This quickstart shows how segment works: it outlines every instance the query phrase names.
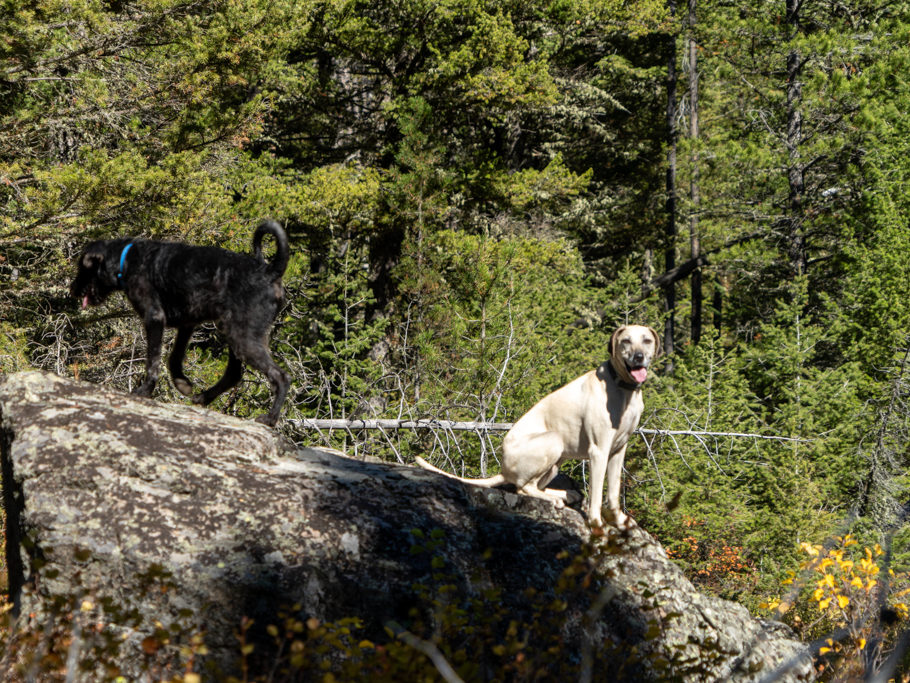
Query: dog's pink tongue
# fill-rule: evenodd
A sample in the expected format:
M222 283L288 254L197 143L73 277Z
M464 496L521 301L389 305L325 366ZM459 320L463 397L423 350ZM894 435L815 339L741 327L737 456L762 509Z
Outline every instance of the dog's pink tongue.
M638 368L630 370L630 374L634 380L640 384L646 380L647 376L647 368Z
M86 309L88 307L89 303L89 299L88 295L83 296L82 305L82 309Z

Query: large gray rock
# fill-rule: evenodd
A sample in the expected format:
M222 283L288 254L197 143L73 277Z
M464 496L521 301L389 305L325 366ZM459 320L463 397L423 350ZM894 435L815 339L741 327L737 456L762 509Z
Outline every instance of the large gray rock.
M235 673L240 650L236 635L245 616L256 620L246 637L258 641L256 654L268 654L267 624L277 624L279 610L312 624L356 616L364 622L356 638L388 639L385 626L393 622L415 631L441 617L429 600L440 593L455 607L489 603L489 630L504 637L510 621L519 624L527 658L549 656L554 674L575 670L596 680L813 680L813 668L804 648L783 625L753 619L743 607L699 594L648 533L609 534L592 546L582 516L572 510L557 510L548 503L502 491L477 489L415 468L363 462L319 449L295 449L269 428L199 408L142 400L97 386L35 372L0 379L0 417L10 587L23 623L39 630L62 610L73 608L120 644L108 656L131 679L152 665L161 677L184 666L176 647L204 629L208 662ZM469 677L485 679L495 655L488 647L460 669ZM69 645L70 657L80 643L89 643L86 627ZM557 582L565 609L554 613L552 603ZM557 654L544 652L558 642ZM430 639L432 630L416 634Z

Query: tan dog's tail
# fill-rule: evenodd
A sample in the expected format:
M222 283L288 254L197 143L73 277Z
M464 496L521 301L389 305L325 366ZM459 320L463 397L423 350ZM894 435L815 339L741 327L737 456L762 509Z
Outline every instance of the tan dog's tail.
M440 469L434 466L417 455L414 460L422 468L437 473L464 483L483 487L490 488L503 484L507 481L503 475L499 474L483 479L473 479L463 478Z

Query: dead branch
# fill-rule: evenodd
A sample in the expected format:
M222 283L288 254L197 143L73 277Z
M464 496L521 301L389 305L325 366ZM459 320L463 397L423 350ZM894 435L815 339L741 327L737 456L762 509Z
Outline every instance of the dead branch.
M513 423L457 421L426 419L407 420L385 419L362 420L358 419L290 419L288 424L301 429L377 430L416 429L463 431L471 431L483 434L489 432L504 432L512 428ZM751 433L653 429L639 428L634 432L640 435L673 437L680 436L690 436L700 440L705 437L718 438L745 438L807 443L814 440L805 438L755 434Z
M356 419L293 419L286 421L291 425L303 429L343 429L347 430L360 429L370 430L421 429L484 432L508 431L512 427L512 423L465 422L444 420L428 419L407 420L387 419L360 420Z

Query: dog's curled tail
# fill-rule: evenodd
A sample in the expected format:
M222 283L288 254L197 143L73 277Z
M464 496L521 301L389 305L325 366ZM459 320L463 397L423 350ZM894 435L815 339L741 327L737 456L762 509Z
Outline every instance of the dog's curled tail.
M254 256L265 261L262 251L262 239L267 234L273 235L276 242L276 252L270 261L267 261L267 271L276 280L282 276L287 267L289 260L289 245L286 232L276 221L267 219L262 221L257 228L253 237L253 246Z
M508 482L503 475L499 474L483 479L473 479L463 478L440 469L434 466L419 456L415 456L415 462L422 468L434 472L459 481L465 483L483 487L491 488Z

